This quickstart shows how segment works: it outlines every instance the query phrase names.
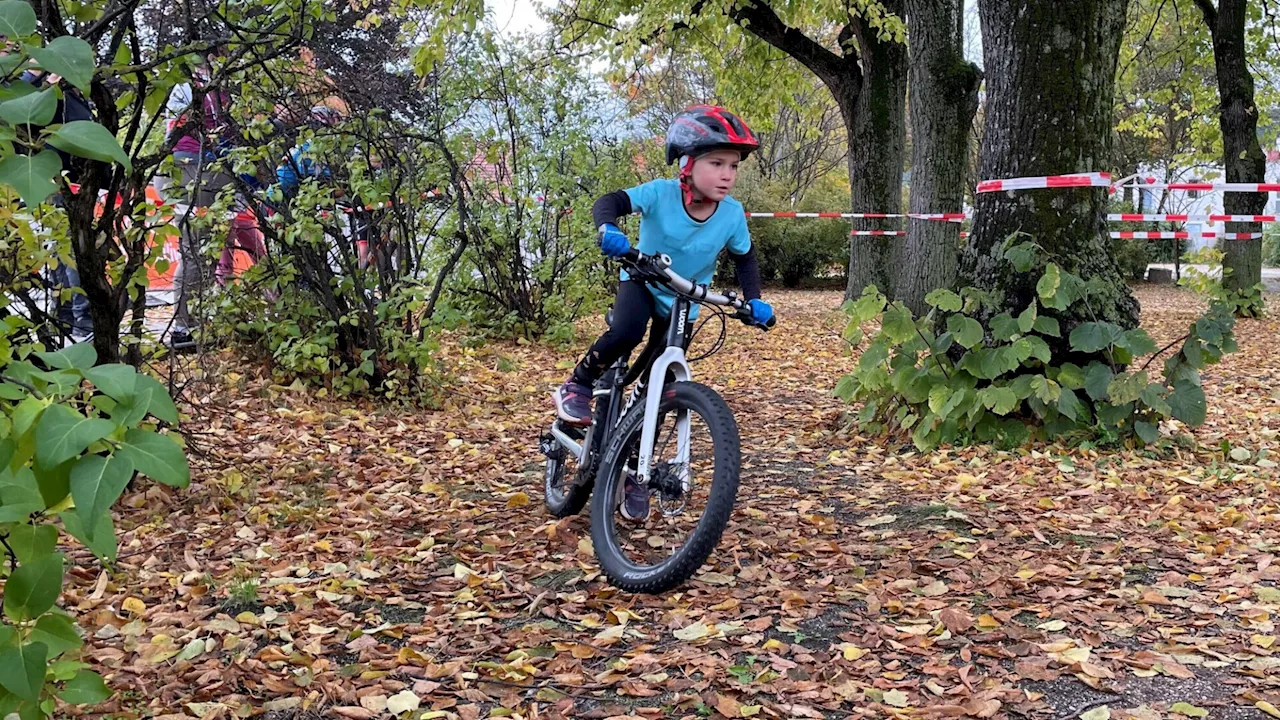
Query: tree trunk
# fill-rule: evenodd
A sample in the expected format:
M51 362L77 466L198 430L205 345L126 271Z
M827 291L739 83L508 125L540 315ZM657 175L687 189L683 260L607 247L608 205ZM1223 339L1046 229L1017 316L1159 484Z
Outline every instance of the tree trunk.
M86 296L93 327L93 342L99 364L120 363L120 325L125 312L108 277L108 251L116 246L112 242L96 243L99 222L93 217L98 184L85 181L80 192L72 195L66 206L72 251L80 279L80 286ZM111 225L102 220L104 228Z
M909 110L912 132L912 173L908 206L911 213L961 213L969 163L969 131L977 109L978 91L982 76L978 68L964 59L962 29L963 0L907 0L908 23L911 57ZM918 316L928 312L925 296L936 288L950 288L955 284L960 226L955 223L908 219L906 242L894 246L899 249L892 264L897 276L893 283L894 297L902 301Z
M1114 83L1128 0L1075 0L1066 12L1058 0L982 0L980 7L988 98L978 175L984 179L1053 175L1100 170L1110 165ZM1014 233L1027 233L1066 270L1096 284L1100 291L1089 299L1088 308L1058 313L1064 336L1079 322L1090 320L1110 321L1128 329L1137 326L1139 308L1110 253L1106 217L1108 188L1074 188L984 193L977 196L974 235L961 253L960 273L964 283L995 292L1003 309L1018 314L1035 298L1038 273L1018 273L1002 257L1002 245Z
M1216 10L1210 0L1196 0L1212 35L1217 83L1220 100L1219 121L1223 142L1226 183L1265 183L1266 160L1257 135L1258 109L1255 103L1255 82L1248 67L1245 42L1246 0L1220 0ZM1223 284L1227 290L1243 290L1261 283L1262 242L1261 238L1254 240L1223 240L1225 278ZM1260 214L1266 209L1267 194L1226 192L1224 196L1224 209L1227 214ZM1262 234L1262 226L1256 223L1227 223L1226 232Z
M891 38L882 38L860 18L855 17L839 32L840 55L796 29L785 24L767 2L733 3L728 14L742 27L810 69L831 92L842 113L849 142L849 165L853 212L898 213L902 205L901 186L905 139L904 115L907 77L907 47ZM891 259L888 250L892 241L874 237L851 237L849 276L846 297L857 297L867 285L874 284L885 293L892 292L891 276L885 271ZM899 225L877 220L854 221L854 229L895 229ZM883 0L883 11L902 16L902 0Z
M837 98L845 119L849 143L849 168L853 213L899 213L902 206L902 178L906 130L905 117L908 59L906 46L891 39L882 40L862 20L855 20L853 26L862 66L860 89L853 97ZM846 298L856 298L870 284L892 298L897 272L890 272L893 247L901 241L893 237L851 236L850 241L850 263ZM854 230L897 230L902 226L897 220L853 220ZM883 3L889 12L902 15L901 0Z

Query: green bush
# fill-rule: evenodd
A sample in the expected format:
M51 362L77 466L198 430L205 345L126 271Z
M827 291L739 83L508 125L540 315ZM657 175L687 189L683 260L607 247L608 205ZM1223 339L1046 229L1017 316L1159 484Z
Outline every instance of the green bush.
M1248 288L1228 291L1223 281L1231 276L1232 268L1224 267L1223 262L1225 255L1222 251L1214 247L1206 247L1184 256L1184 262L1191 264L1208 266L1208 270L1201 270L1193 266L1185 268L1179 284L1190 289L1202 298L1212 304L1220 304L1230 308L1235 316L1257 318L1265 314L1265 302L1263 296L1264 285L1260 283Z
M1280 267L1280 225L1274 224L1265 225L1266 229L1263 240L1263 265L1267 267Z
M161 423L176 425L179 414L165 389L157 380L123 364L94 365L98 357L90 344L79 344L55 353L24 345L0 356L0 539L4 540L0 573L3 578L3 618L0 622L0 717L40 718L53 716L57 699L68 704L97 704L111 695L102 678L80 659L82 641L73 618L57 606L66 560L55 548L59 543L59 527L104 560L114 560L118 548L110 508L138 473L170 486L186 487L190 477L187 461L175 435L157 432ZM17 337L22 321L11 316L0 329L0 338Z
M761 219L752 221L751 233L760 263L762 279L781 282L787 288L798 288L804 281L834 272L838 274L846 270L849 248L848 233L850 228L846 222L827 219L808 219L794 220Z
M849 239L850 223L842 219L758 218L749 220L749 228L759 261L762 279L770 282L779 281L787 288L796 288L805 281L823 277L842 277L847 274L850 246ZM745 185L742 201L753 208L802 212L817 212L849 207L848 191L841 188L838 180L829 177L822 179L795 202L774 184Z
M854 345L861 343L863 323L879 318L879 329L851 374L841 379L835 393L846 401L864 403L857 420L870 432L906 432L922 451L946 443L995 442L1017 446L1033 434L1045 438L1076 437L1112 442L1130 438L1146 444L1158 440L1158 422L1170 416L1192 426L1203 423L1207 408L1198 370L1236 349L1231 306L1214 302L1207 314L1191 325L1178 350L1164 362L1164 381L1155 381L1146 369L1172 345L1160 350L1142 328L1127 331L1111 322L1093 321L1063 328L1055 314L1087 307L1089 298L1103 290L1060 266L1035 243L1012 244L1012 237L1003 256L1019 272L1039 272L1038 294L1016 318L1008 313L996 314L985 327L974 317L993 300L975 289L933 291L926 300L933 309L920 320L898 302L890 305L874 287L845 306L851 317L845 338Z
M1132 282L1140 282L1145 280L1147 268L1151 261L1151 249L1147 240L1120 239L1111 239L1111 252L1119 267L1122 277Z

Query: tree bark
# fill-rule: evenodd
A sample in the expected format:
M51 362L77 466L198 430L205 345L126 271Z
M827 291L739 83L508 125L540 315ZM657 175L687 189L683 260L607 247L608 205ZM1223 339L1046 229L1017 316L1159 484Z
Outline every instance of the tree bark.
M962 29L963 0L906 0L911 61L909 110L912 133L912 173L908 206L911 213L961 213L969 163L969 131L977 109L981 70L964 59ZM934 289L954 286L959 248L959 225L954 223L908 219L905 243L894 245L899 249L892 265L898 274L893 285L894 295L918 316L928 312L925 296Z
M1227 183L1265 183L1266 159L1258 138L1258 109L1255 103L1255 81L1248 67L1245 42L1246 0L1221 0L1215 9L1211 0L1196 0L1212 36L1219 97L1219 121L1224 151L1223 162ZM1225 277L1222 285L1229 290L1243 290L1261 283L1262 255L1262 239L1253 240L1222 240ZM1224 196L1224 209L1227 214L1260 214L1266 209L1267 194L1226 192ZM1262 233L1262 225L1255 223L1227 223L1227 233Z
M799 30L786 25L766 2L735 6L729 12L734 21L764 41L792 57L814 73L831 92L842 113L849 142L849 166L853 212L896 213L901 209L901 176L904 165L907 47L890 39L881 40L862 18L853 18L840 34L843 54L834 53ZM849 276L846 297L857 297L865 286L873 284L886 293L892 292L889 249L893 240L877 237L851 237ZM881 220L861 220L853 222L854 229L896 229L899 225ZM902 0L887 0L881 4L887 12L902 15ZM849 46L856 42L856 52Z
M1068 11L1057 0L982 0L980 7L988 98L979 167L980 178L991 179L1095 171L1110 166L1114 83L1128 0L1073 0ZM960 275L964 283L995 292L1004 310L1018 314L1035 298L1038 273L1018 273L1002 257L1002 247L1009 236L1026 232L1064 269L1096 284L1099 291L1089 298L1088 307L1059 313L1064 337L1081 321L1109 321L1130 329L1138 324L1139 307L1111 255L1105 216L1108 204L1108 188L1074 188L978 194L974 235L961 253Z
M862 61L861 87L851 103L840 103L845 119L849 140L849 167L853 213L900 213L902 205L902 174L904 166L906 133L905 116L908 73L908 54L906 45L890 39L883 40L859 18L851 24ZM849 275L845 299L857 298L867 286L874 285L889 297L896 297L896 284L902 268L893 266L894 248L902 242L897 237L851 236ZM861 219L852 221L854 230L899 230L902 224L896 220ZM887 11L902 15L902 0L883 3Z

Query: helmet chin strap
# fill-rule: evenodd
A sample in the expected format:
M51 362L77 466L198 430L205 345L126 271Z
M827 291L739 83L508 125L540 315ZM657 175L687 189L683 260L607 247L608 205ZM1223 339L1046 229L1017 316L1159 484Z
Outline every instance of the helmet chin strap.
M695 158L686 154L680 158L679 163L680 171L679 176L679 180L683 195L683 200L686 205L699 204L704 204L712 202L700 197L695 198L691 179Z

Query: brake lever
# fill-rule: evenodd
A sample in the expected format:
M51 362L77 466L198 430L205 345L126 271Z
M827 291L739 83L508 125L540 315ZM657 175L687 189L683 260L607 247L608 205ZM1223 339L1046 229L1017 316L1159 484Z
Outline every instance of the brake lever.
M770 318L768 322L762 324L755 321L748 307L744 306L737 311L735 317L747 326L754 327L766 332L772 329L776 323L776 316Z

